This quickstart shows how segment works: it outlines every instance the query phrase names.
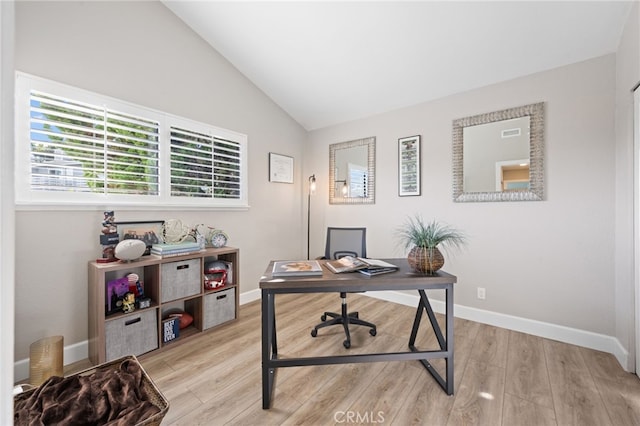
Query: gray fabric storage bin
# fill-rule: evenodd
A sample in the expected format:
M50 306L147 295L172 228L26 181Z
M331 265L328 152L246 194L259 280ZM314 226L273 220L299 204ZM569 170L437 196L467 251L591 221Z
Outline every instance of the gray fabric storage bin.
M235 318L235 288L229 288L229 289L205 295L203 303L204 307L203 329L207 329L215 326Z
M109 361L128 355L135 355L137 356L158 348L158 336L157 309L146 309L123 317L108 321L105 324L106 359Z
M200 258L182 261L166 263L161 265L161 301L162 303L190 296L200 294L201 288L201 271Z

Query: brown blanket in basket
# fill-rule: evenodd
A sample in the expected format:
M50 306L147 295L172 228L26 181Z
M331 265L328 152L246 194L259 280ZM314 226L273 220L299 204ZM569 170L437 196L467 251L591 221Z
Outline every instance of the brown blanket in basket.
M14 425L83 425L87 424L98 425L132 425L149 418L161 410L150 402L142 386L143 371L137 363L126 359L115 369L99 371L87 376L51 377L24 399L14 402Z

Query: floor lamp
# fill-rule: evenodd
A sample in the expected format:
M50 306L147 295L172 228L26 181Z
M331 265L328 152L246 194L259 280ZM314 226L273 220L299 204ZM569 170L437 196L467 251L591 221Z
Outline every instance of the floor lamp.
M315 174L308 178L309 185L308 190L308 215L307 226L308 230L307 237L307 260L311 259L310 258L310 205L311 195L315 193L316 183Z

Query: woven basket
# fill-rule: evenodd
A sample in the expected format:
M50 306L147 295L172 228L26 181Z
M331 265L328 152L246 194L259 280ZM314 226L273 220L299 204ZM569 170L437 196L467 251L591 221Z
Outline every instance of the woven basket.
M442 268L444 264L444 257L437 247L432 248L420 247L416 246L412 248L407 257L409 265L414 271L421 273L432 274Z
M126 360L137 363L142 371L142 387L146 394L149 402L159 408L159 412L135 424L135 426L159 426L169 409L169 403L162 394L139 363L135 356L131 355L105 363L87 369L74 374L82 376L90 375L94 373L106 370L113 370L118 369L121 363ZM14 403L28 398L37 388L32 388L14 396Z

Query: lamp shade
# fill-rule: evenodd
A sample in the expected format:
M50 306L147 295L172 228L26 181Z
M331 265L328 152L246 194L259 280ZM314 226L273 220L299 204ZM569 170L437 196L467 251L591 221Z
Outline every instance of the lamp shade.
M315 175L313 175L309 177L309 188L310 194L314 194L316 189L316 180Z

